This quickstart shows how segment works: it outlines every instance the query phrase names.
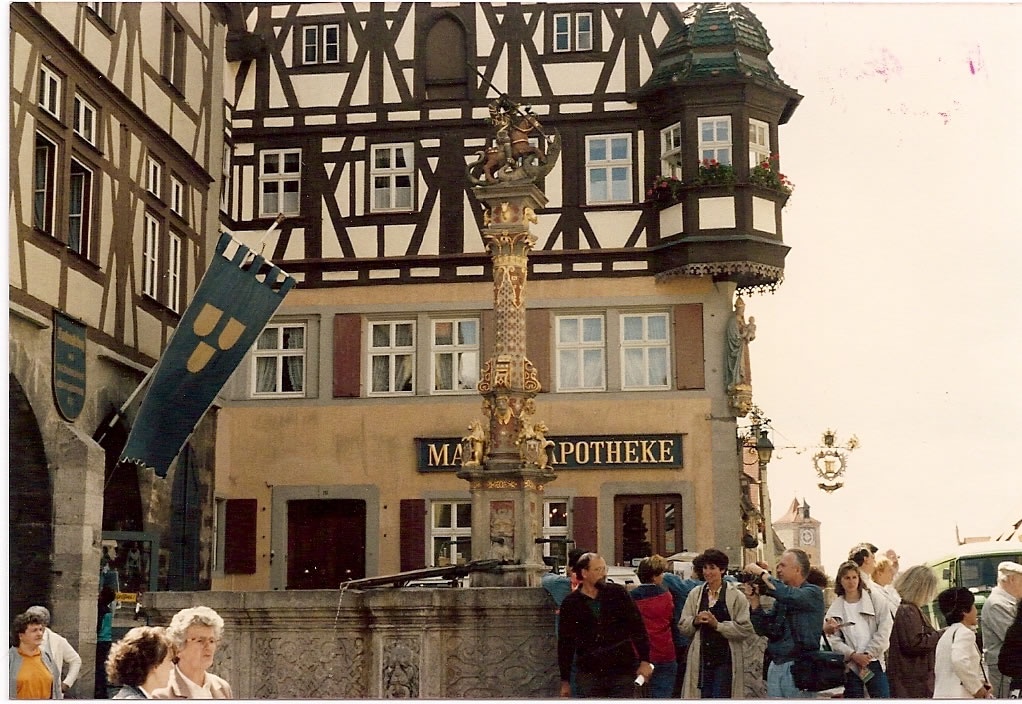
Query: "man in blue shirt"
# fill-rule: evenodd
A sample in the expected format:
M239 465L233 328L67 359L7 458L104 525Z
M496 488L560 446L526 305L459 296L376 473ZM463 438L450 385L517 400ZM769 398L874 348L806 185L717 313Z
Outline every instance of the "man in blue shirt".
M822 589L806 581L810 568L810 560L804 550L791 549L784 552L777 566L777 576L773 577L764 569L754 563L745 566L745 571L759 577L758 587L776 599L772 611L765 611L761 608L758 590L747 592L751 609L751 619L756 632L768 638L767 650L771 660L767 675L767 695L771 698L812 698L816 693L799 690L795 685L791 670L793 662L803 653L818 650L822 632L825 607Z

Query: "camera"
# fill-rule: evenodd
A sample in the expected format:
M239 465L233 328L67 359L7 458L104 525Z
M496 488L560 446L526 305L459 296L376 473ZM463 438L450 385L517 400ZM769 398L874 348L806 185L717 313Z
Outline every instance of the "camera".
M731 577L740 584L756 584L759 580L759 576L748 573L741 569L729 569L725 571L725 577Z

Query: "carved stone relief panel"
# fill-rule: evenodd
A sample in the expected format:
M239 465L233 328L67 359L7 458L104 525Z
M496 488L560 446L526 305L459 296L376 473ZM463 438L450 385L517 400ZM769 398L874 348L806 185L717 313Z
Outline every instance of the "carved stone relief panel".
M380 691L384 699L419 699L421 664L421 641L417 638L403 638L384 641L383 647Z
M535 632L495 632L445 637L446 662L444 696L450 698L487 698L501 695L516 699L556 697L559 677L557 669L556 645L551 631L550 638L537 638Z
M348 633L315 635L303 633L286 634L265 636L257 635L253 641L253 666L269 674L254 678L257 684L253 696L262 699L363 698L367 690L365 639L359 636L353 637Z

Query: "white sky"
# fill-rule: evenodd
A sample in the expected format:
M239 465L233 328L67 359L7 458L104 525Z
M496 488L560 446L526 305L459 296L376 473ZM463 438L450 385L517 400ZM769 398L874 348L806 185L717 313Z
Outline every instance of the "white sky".
M823 567L832 575L853 544L865 540L900 551L902 569L954 549L956 524L963 536L996 535L1022 515L1022 432L1022 399L1018 360L1022 357L1022 316L1015 300L1022 252L1019 217L1022 153L1022 42L1022 6L999 4L781 4L752 2L748 5L764 24L775 48L770 57L781 78L805 97L787 125L780 127L781 168L797 186L784 212L784 242L790 246L784 282L775 294L746 296L746 316L756 317L757 337L751 345L754 399L772 421L777 447L818 445L824 429L835 428L840 443L855 433L862 445L850 455L843 488L830 495L819 490L810 452L780 449L768 467L774 518L782 516L794 497L806 498L821 526Z

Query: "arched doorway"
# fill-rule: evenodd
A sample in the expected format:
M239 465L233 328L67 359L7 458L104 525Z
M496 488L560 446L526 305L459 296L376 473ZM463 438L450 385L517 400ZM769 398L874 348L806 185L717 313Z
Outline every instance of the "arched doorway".
M16 614L35 604L49 605L53 578L52 571L53 538L52 515L53 488L47 464L42 435L34 412L22 386L12 373L9 377L9 418L10 434L9 457L10 562L9 569L10 583L9 598L10 614Z

